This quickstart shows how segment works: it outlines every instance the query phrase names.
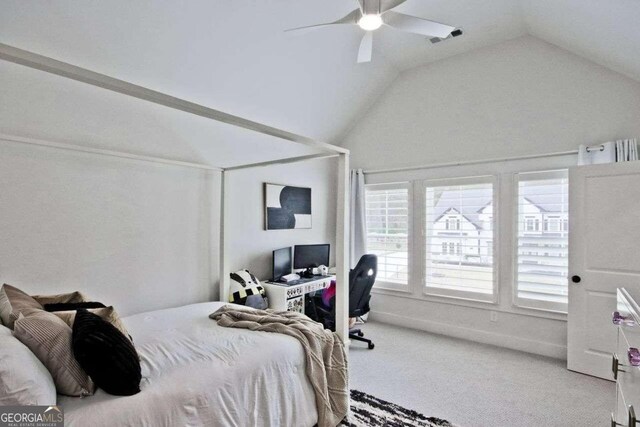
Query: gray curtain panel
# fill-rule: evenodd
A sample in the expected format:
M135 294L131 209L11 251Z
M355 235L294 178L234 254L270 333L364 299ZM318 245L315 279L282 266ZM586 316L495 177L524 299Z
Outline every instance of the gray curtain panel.
M360 258L366 251L366 229L365 206L365 187L364 174L362 169L357 169L350 172L350 265L352 269L355 266Z
M585 165L609 163L632 161L637 161L639 157L638 155L637 138L605 142L600 144L587 147L586 145L580 145L578 152L578 165Z

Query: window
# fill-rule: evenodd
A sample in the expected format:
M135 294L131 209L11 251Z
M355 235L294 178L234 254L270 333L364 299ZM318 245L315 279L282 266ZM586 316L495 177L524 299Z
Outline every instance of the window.
M493 176L468 179L441 181L427 181L424 188L425 194L425 290L428 294L490 301L494 300L494 281L493 254L494 228L493 224L494 206Z
M451 215L447 217L445 222L445 226L447 230L460 230L461 222L461 221L457 215Z
M525 224L524 231L527 232L538 232L540 227L540 220L539 218L535 216L525 215L524 218Z
M567 221L563 221L561 217L557 215L547 215L545 219L545 231L550 232L558 232L563 231L562 229L565 225Z
M378 270L376 282L376 286L385 288L398 289L408 289L408 265L409 227L409 184L385 184L383 185L367 185L365 198L367 235L366 240L367 252L376 254L378 258ZM445 250L443 245L441 251Z
M517 175L518 207L518 219L516 277L516 302L519 306L566 312L568 288L568 175L566 170L562 171L523 173ZM534 224L532 229L530 218L542 218L544 225L542 230ZM532 235L531 231L539 231Z

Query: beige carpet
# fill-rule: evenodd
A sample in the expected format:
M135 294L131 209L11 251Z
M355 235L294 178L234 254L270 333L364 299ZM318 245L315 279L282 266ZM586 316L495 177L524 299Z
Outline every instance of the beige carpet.
M352 343L350 349L350 387L431 416L442 418L464 427L502 427L601 426L608 425L609 415L615 404L614 383L567 371L563 361L388 325L371 322L363 326L366 336L375 342L375 350L367 350L364 343Z

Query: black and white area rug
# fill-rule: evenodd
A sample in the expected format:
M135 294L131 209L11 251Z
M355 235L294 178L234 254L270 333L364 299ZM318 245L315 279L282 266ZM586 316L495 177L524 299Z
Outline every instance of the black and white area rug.
M351 390L350 416L339 425L349 427L448 427L454 427L452 424L445 420L433 417L428 417L417 412L383 400L356 390Z

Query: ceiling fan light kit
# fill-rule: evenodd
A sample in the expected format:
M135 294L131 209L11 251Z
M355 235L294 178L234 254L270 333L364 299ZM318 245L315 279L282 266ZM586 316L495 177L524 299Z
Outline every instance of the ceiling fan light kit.
M370 62L372 55L372 45L373 41L372 32L378 29L384 24L397 30L426 36L434 43L433 39L445 39L452 36L452 32L459 31L458 36L463 33L452 26L400 13L391 10L407 0L358 0L359 7L337 21L292 29L285 31L293 31L335 25L357 25L366 32L361 40L357 58L358 63Z
M373 31L381 27L383 23L382 17L378 14L365 14L359 19L358 24L363 30L368 31Z

